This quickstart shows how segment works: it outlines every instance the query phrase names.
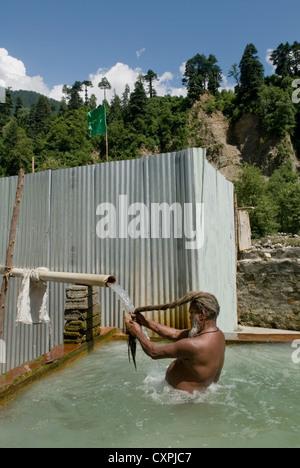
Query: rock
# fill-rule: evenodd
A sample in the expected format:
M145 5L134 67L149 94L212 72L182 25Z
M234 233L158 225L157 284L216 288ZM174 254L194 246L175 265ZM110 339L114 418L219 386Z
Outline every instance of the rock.
M282 245L275 247L275 243L271 249L261 251L256 249L248 253L239 254L238 267L238 306L240 323L247 326L253 326L300 331L300 246L283 248Z
M98 288L96 288L85 286L74 286L66 288L65 314L64 343L67 344L80 344L92 340L101 334L101 307L99 299Z

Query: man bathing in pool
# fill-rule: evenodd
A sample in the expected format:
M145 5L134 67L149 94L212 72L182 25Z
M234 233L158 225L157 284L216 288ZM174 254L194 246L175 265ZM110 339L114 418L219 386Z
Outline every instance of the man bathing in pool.
M224 364L226 347L224 334L219 329L216 324L220 309L217 299L213 295L206 293L201 293L200 297L193 300L190 307L190 317L192 328L185 330L178 330L155 322L140 313L132 313L131 320L127 319L126 324L128 332L138 339L145 353L154 360L172 358L176 359L167 370L166 379L169 384L176 389L191 392L207 389L213 383L218 382ZM174 341L174 343L165 345L155 345L147 339L142 330L142 326L146 327L158 334L162 338Z

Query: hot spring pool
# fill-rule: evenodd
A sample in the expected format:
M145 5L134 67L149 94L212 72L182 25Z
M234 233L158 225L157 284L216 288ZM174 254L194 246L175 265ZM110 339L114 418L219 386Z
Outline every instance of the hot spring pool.
M166 367L170 361L152 361L139 350L137 357L138 371L128 362L126 342L113 342L101 347L88 356L77 361L72 365L55 373L29 388L8 405L0 409L0 447L51 447L94 447L117 448L145 447L152 448L237 447L300 447L300 364L293 364L291 357L293 351L290 345L256 345L228 346L225 366L220 383L212 387L204 394L198 393L191 395L171 389L164 380Z

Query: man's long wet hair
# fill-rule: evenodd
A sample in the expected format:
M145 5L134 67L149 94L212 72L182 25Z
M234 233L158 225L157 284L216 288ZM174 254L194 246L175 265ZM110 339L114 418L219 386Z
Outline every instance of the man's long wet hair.
M173 302L160 305L140 307L135 310L135 313L139 313L149 311L158 311L172 309L179 307L188 303L195 307L199 315L203 309L207 312L207 320L216 320L219 315L220 311L220 307L218 302L215 296L209 293L201 292L197 292L191 292L182 298L177 300Z

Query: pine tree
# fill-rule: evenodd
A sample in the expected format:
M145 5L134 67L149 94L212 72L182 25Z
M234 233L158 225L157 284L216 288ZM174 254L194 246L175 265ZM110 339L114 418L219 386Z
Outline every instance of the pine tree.
M83 81L82 84L83 85L85 86L85 105L88 106L89 104L88 91L88 87L93 87L93 85L91 81L85 80L87 81Z
M18 96L16 102L16 109L15 107L14 117L16 117L17 119L19 111L23 108L23 100L22 98Z
M122 96L122 102L121 100L122 106L123 108L127 107L129 103L130 97L130 88L128 84L127 85L126 83L124 92Z
M281 43L272 53L270 57L275 68L276 74L283 78L288 77L295 77L300 76L300 44L295 41L291 46L288 41L286 44Z
M159 81L157 74L152 71L153 70L148 70L147 74L144 76L144 80L148 83L148 89L149 97L151 98L155 96L157 94L153 86L154 81Z
M142 131L143 124L142 126L142 120L146 113L147 97L146 92L144 88L143 81L143 75L140 75L137 81L136 81L134 90L130 96L130 100L128 106L128 110L127 119L132 125Z
M183 85L187 87L189 99L194 102L207 90L214 94L215 94L220 86L222 79L222 73L221 69L217 64L217 60L215 56L211 54L208 59L203 55L198 54L191 59L187 61L183 81Z
M52 110L50 100L46 97L42 95L41 95L39 99L35 108L35 134L39 134L48 130L48 125L49 121L52 116Z
M283 78L291 75L292 63L291 50L291 46L288 42L285 44L281 43L277 48L278 49L274 50L270 56L270 60L271 59L273 64L276 68L275 67L276 74L282 77Z
M10 93L10 88L6 88L6 96L5 103L0 103L0 129L9 121L13 107L13 102L11 92Z
M258 53L257 49L252 43L246 46L241 62L239 66L240 70L240 85L238 93L238 101L244 106L245 110L253 110L255 107L260 91L264 81L264 70L263 66L259 60L257 53Z
M33 153L32 140L26 136L25 130L23 128L19 127L16 119L12 118L3 129L5 157L5 161L1 161L1 166L4 167L8 176L12 176L17 174L20 168L24 168L26 171L30 171L32 158L34 155Z
M104 101L106 101L106 90L110 90L111 89L111 85L107 78L105 76L98 85L99 88L104 90Z
M214 55L210 54L207 61L207 72L208 82L207 87L209 91L213 94L215 94L220 86L220 85L222 81L222 73L220 67L216 64L218 63L216 58Z
M82 83L78 81L76 81L71 88L66 85L64 85L63 89L63 93L67 95L66 96L68 100L68 108L71 110L78 110L83 104L83 100L80 95L82 91Z

